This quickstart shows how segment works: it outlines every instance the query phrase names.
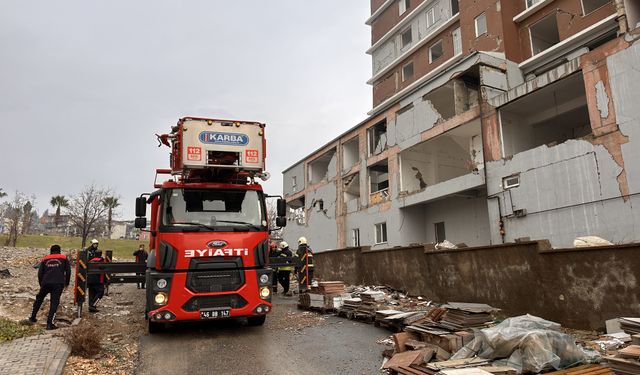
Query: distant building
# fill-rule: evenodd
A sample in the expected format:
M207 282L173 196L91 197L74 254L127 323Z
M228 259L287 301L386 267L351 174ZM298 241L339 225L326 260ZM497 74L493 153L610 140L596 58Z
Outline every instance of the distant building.
M640 109L634 84L640 81L640 3L634 0L371 0L371 45L367 51L372 58L373 105L369 117L283 172L284 194L291 214L282 237L292 243L303 234L317 251L363 245L378 249L447 240L472 246L511 242L518 238L549 239L555 247L570 247L576 236L597 235L614 242L640 241Z
M135 239L134 226L134 221L113 221L112 224L111 233L109 237L112 239Z

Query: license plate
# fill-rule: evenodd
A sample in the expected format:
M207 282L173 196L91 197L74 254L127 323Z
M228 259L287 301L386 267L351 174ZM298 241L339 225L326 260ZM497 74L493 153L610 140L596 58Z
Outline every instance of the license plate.
M230 316L230 309L213 309L209 310L200 310L200 315L201 319L216 319L229 318Z

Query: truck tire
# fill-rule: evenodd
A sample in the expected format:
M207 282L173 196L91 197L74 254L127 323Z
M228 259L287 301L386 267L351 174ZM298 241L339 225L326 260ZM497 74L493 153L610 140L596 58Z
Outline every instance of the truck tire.
M149 334L154 334L159 333L163 330L164 326L163 323L154 322L152 321L153 320L147 319L147 330Z
M265 323L266 319L266 315L261 315L263 316L253 317L248 317L247 319L249 327L250 326L261 326Z

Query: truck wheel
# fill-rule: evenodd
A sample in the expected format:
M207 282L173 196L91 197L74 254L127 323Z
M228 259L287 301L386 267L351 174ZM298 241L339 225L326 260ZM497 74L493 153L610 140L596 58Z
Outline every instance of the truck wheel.
M247 318L249 327L250 326L261 326L265 323L266 319L266 315L261 315L263 316L253 317L249 317Z
M162 323L160 323L154 322L149 319L147 321L147 330L149 334L153 334L160 333L164 327Z

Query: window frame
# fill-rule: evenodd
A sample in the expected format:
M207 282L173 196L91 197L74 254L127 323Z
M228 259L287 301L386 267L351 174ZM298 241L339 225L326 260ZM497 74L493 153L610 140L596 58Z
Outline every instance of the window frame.
M488 32L488 25L486 16L486 12L482 12L482 13L475 17L474 20L475 32L476 38L478 38L483 35L486 35ZM479 22L477 21L482 17L484 20L484 30L483 32L479 34L479 30L478 26Z
M405 82L408 80L412 79L414 74L413 63L413 61L411 61L406 64L402 66L401 71L401 82ZM409 77L408 78L405 74L405 68L409 66L411 66L411 73Z
M583 17L588 15L594 12L612 2L608 1L607 2L607 3L601 5L593 9L589 12L586 12L584 4L585 0L580 0L581 5L582 15Z
M445 222L443 221L439 222L435 222L434 225L434 236L436 243L440 243L446 240L446 231ZM440 238L438 227L441 223L443 233L441 233L442 237L442 241L439 241L439 236Z
M399 0L398 4L399 6L399 16L400 16L407 12L407 11L410 7L410 0Z
M353 228L351 231L351 241L352 247L359 247L361 246L360 237L360 232L359 228Z
M436 61L444 56L444 48L443 39L441 39L436 42L432 44L429 48L429 64L434 63L432 62ZM432 50L436 45L440 45L441 51L441 55L436 58L434 60Z
M428 29L432 27L436 23L435 12L435 6L431 6L426 12L426 28ZM430 14L432 19L430 21Z
M412 26L409 26L408 28L403 31L400 35L400 39L401 49L403 49L409 46L413 43ZM409 40L405 44L405 35L409 35Z
M375 245L385 244L388 243L388 238L387 223L385 222L382 222L374 224L374 241ZM379 232L378 228L380 228L380 232ZM379 234L382 238L379 238ZM382 230L384 227L384 231Z
M456 56L462 54L462 47L461 28L459 27L452 31L453 52L455 57ZM456 40L456 33L458 37ZM455 48L458 47L460 48Z

